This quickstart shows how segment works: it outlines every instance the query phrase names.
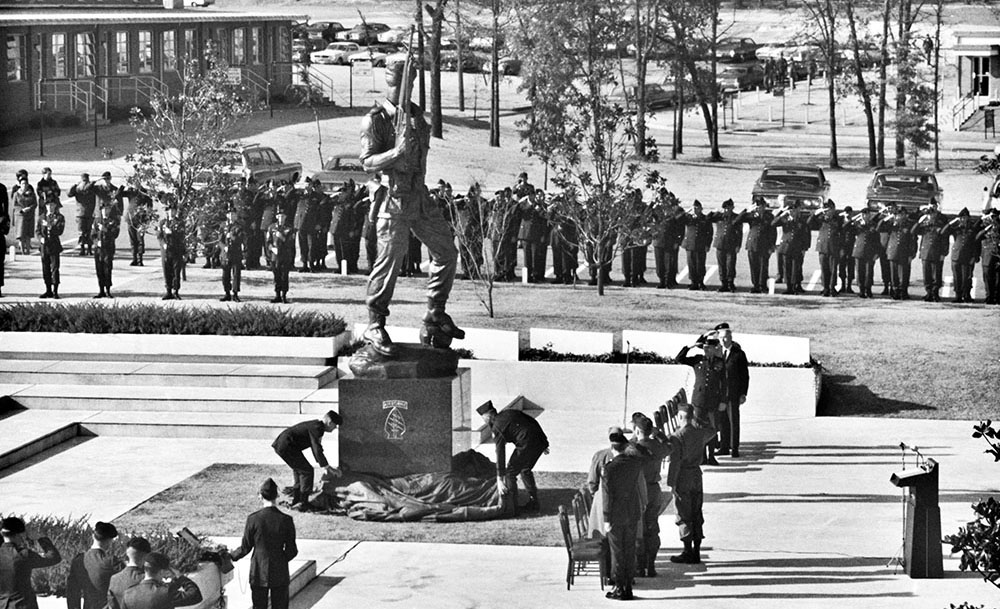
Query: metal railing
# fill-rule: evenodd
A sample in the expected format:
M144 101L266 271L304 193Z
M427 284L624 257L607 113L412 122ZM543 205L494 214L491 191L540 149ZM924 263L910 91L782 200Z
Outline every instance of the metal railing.
M962 97L953 105L952 112L952 126L954 131L960 130L963 123L979 109L980 105L978 101L979 96L974 95L970 92Z
M35 87L36 99L45 103L45 107L50 110L84 114L89 117L97 108L101 108L107 101L107 90L93 79L85 78L83 79L49 79L36 83Z
M165 83L154 75L138 75L107 76L102 78L109 103L117 105L128 104L137 105L151 101L155 95L166 95L169 89Z

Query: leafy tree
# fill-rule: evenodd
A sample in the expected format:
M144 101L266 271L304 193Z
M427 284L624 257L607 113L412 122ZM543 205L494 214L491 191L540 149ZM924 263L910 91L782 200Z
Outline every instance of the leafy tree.
M834 168L840 168L837 147L836 114L836 105L837 99L834 74L836 73L838 54L838 22L841 17L839 4L831 0L805 0L804 5L814 27L821 51L821 55L825 69L829 108L829 120L830 146L829 167Z
M848 47L850 52L839 84L845 93L855 94L860 98L865 117L869 152L868 167L874 167L879 163L876 145L875 121L873 99L877 94L877 86L865 77L865 60L861 55L862 44L867 48L875 43L870 37L859 38L859 31L867 31L867 22L861 12L864 0L843 0L843 6L849 29Z

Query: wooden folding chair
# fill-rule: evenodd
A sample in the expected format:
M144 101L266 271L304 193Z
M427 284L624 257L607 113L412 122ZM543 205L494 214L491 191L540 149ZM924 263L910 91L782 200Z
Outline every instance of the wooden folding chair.
M558 517L565 544L567 549L568 559L566 582L569 591L577 575L592 574L596 563L599 576L601 590L603 590L606 577L604 556L605 552L605 545L598 541L590 541L574 542L571 534L569 518L564 506L560 505L558 509Z
M586 512L589 513L592 504L593 498L592 494L589 487L585 486L578 489L578 493L582 500Z
M576 527L577 535L576 539L580 541L587 539L587 534L589 526L589 512L585 509L583 500L579 494L575 494L571 501L573 510L574 520Z

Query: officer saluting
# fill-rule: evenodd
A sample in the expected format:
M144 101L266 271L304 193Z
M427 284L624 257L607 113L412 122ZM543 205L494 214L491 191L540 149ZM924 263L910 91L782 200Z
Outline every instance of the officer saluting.
M538 491L532 470L540 455L549 453L549 442L541 427L535 419L518 410L507 409L498 413L490 400L477 408L477 412L484 418L492 433L496 446L498 485L501 495L511 494L511 506L514 516L517 512L517 494L516 477L519 473L530 499L523 509L527 511L538 511L540 507L538 499ZM513 443L515 447L508 463L505 454L506 443Z
M25 522L19 518L9 517L0 521L0 534L4 540L0 548L0 607L7 609L38 609L37 600L31 584L32 570L57 565L61 559L59 552L47 537L41 537L37 541L42 553L40 554L31 549L31 540L25 537Z
M68 609L99 609L103 609L107 603L110 581L113 575L122 568L122 564L115 557L111 551L111 546L118 533L114 525L99 521L94 527L92 547L85 552L79 554L72 559L69 575L67 580L66 597Z

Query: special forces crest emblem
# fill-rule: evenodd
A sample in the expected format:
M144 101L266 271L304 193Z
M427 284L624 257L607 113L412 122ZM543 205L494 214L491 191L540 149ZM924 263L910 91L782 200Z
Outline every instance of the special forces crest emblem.
M384 426L384 430L386 435L386 439L393 441L401 441L406 431L406 422L401 411L408 409L408 402L401 400L384 400L382 406L384 410L389 410Z

